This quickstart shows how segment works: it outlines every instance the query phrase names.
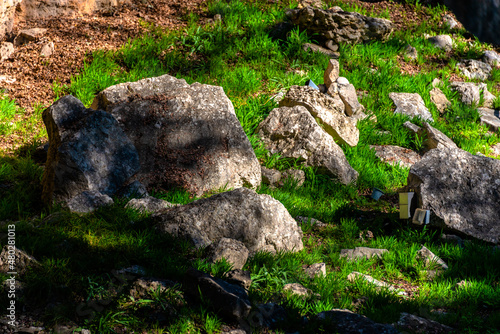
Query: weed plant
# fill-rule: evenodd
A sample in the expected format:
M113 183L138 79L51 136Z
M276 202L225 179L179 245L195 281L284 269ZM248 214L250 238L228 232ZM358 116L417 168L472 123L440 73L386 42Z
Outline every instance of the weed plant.
M262 165L280 170L295 168L304 170L307 179L302 187L290 181L277 189L262 185L257 192L270 195L281 202L293 216L313 217L327 223L323 228L303 223L305 249L296 253L257 253L244 265L254 279L248 293L255 304L276 302L286 309L289 318L278 326L277 332L318 333L327 329L313 319L316 313L337 308L347 308L383 323L395 323L403 311L433 319L452 326L462 333L497 333L500 325L499 300L500 252L483 243L468 240L461 246L441 239L442 230L415 227L406 221L399 220L394 198L397 190L406 184L409 169L380 163L369 145L396 145L420 151L424 140L414 136L401 125L410 118L393 112L394 108L389 92L419 93L435 119L432 125L453 139L459 147L472 153L490 154L490 147L500 141L500 136L479 123L477 109L463 105L449 87L452 75L457 75L454 65L462 58L478 58L487 45L460 37L466 31L458 30L456 51L449 53L435 48L426 41L424 34L450 33L440 23L445 10L443 6L427 7L416 1L406 1L406 8L426 18L402 31L395 31L387 41L340 46L340 73L364 93L360 101L377 119L376 123L367 119L359 122L360 142L356 147L342 146L350 165L359 172L358 184L345 186L296 161L269 154L255 133L258 125L277 105L272 96L294 85L303 85L308 78L320 84L329 58L325 55L303 51L302 44L316 40L297 28L282 32L275 30L276 24L285 21L285 8L295 7L297 3L234 0L208 2L208 16L220 14L223 21L202 25L195 14L185 16L186 28L178 31L168 31L152 23L142 22L147 31L142 37L130 41L117 51L95 52L69 86L53 85L57 98L71 92L88 107L99 91L114 84L167 74L193 82L222 86L235 107L236 114ZM205 249L196 250L186 241L155 233L150 226L149 214L123 208L127 202L116 198L114 205L86 215L71 214L59 207L41 208L40 201L42 169L32 157L35 148L46 134L32 124L16 124L15 115L21 111L9 97L0 97L0 135L8 135L14 126L25 130L25 150L0 157L0 221L16 224L17 247L36 257L41 265L31 268L22 278L24 289L19 302L31 310L45 307L47 300L54 306L44 309L42 319L49 325L72 320L96 333L138 331L152 333L219 333L226 321L212 312L207 299L198 304L186 299L182 285L178 285L166 291L151 291L143 298L133 299L128 293L131 281L122 282L114 276L116 270L138 264L145 268L147 275L181 282L187 267L195 267L222 279L232 267L224 260L212 265L204 259ZM426 272L433 269L418 259L417 252L423 244L447 262L450 269L431 281ZM340 256L340 250L359 246L389 249L382 257L349 261ZM442 90L453 104L442 117L428 97L434 77L443 80ZM346 278L354 270L405 289L409 296L403 297L360 280L351 282ZM182 190L173 189L167 192L152 192L153 196L180 204L187 204L197 199ZM376 12L369 7L329 0L328 6L339 5L345 10L354 10L366 15L390 18L390 12ZM306 299L282 292L283 285L299 282L313 293ZM311 278L304 273L302 265L326 262L327 276ZM402 54L407 44L414 46L420 54L415 61L405 60ZM380 202L372 201L368 196L374 186L387 192ZM495 94L500 72L495 70L487 85ZM36 117L40 117L43 106L38 106ZM311 320L307 326L302 320L305 315ZM360 238L369 232L374 237ZM2 295L2 305L8 302Z

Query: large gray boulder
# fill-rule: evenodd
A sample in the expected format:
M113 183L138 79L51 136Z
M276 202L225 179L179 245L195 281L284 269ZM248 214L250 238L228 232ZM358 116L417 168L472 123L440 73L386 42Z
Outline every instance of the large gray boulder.
M46 203L57 201L66 202L75 196L86 191L97 192L110 196L116 193L140 168L138 152L112 115L104 111L88 109L75 97L69 95L60 99L44 111L42 115L47 131L49 139L49 146L45 170L42 182L43 186L42 200Z
M255 191L245 188L240 188L232 191L218 194L206 199L201 199L186 205L173 208L160 212L153 216L153 221L159 231L190 240L197 247L204 247L223 238L231 238L242 242L252 255L258 251L268 251L273 252L281 250L290 251L298 251L303 248L302 239L302 230L281 203L268 195L259 195Z
M493 243L500 243L500 161L495 159L482 156L475 156L458 148L432 149L418 162L411 167L408 178L408 187L415 189L420 208L432 210L431 223L482 240Z
M357 179L358 174L349 164L342 150L335 142L317 123L313 116L303 106L296 106L292 108L284 107L274 109L264 121L260 123L257 133L271 153L278 153L283 157L298 159L302 160L306 165L311 166L318 167L320 173L324 173L338 179L341 183L346 184L353 182Z
M357 119L346 116L344 104L338 94L334 98L322 93L314 88L307 86L292 86L279 104L280 107L286 107L303 106L310 112L312 116L320 121L325 131L333 137L339 144L347 144L351 146L356 146L359 140L359 131L356 126Z
M306 8L291 10L287 11L287 15L294 24L298 25L302 29L307 30L310 35L316 34L327 40L332 40L336 43L360 43L375 40L383 40L387 39L393 30L393 25L391 21L380 18L368 17L355 12L350 12L330 10L324 10L319 8L305 7Z
M141 169L135 178L149 188L162 188L179 187L198 195L224 187L235 188L247 185L255 188L260 185L261 179L260 166L250 143L237 118L232 104L221 87L195 83L190 85L184 80L165 75L158 77L145 79L135 82L123 83L110 87L99 93L92 104L92 108L105 110L114 116L137 149L140 157Z

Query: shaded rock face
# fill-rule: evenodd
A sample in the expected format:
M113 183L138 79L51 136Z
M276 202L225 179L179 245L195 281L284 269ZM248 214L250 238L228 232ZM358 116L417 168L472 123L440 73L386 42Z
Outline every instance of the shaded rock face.
M131 2L127 0L68 0L23 0L18 7L15 18L27 20L35 20L51 18L60 16L69 17L73 17L82 14L87 14L96 11L108 11L115 7Z
M293 23L308 31L311 35L315 34L319 35L326 40L332 40L336 43L360 43L375 40L386 40L393 30L393 26L391 21L384 19L364 16L355 12L349 12L329 10L324 10L319 8L305 7L305 8L287 11L287 15Z
M140 159L141 169L136 178L148 188L154 187L159 188L179 187L198 195L224 187L234 188L246 185L253 187L260 185L261 179L260 165L248 139L237 118L232 104L221 87L196 83L189 85L183 80L167 75L145 79L136 82L119 84L108 88L100 93L93 102L92 108L105 110L114 116L137 149Z
M416 316L408 313L402 312L399 320L396 324L396 327L400 330L404 331L408 331L412 333L423 334L442 334L452 332L453 328L439 323L435 321Z
M444 149L434 149L425 154L421 161L412 166L408 178L408 187L414 188L421 208L430 209L435 216L431 216L431 224L443 224L445 228L482 240L493 243L500 243L500 225L498 219L500 215L500 161L482 156L474 156L467 152L456 148L448 148Z
M347 309L334 309L330 311L325 311L318 314L317 318L325 322L331 322L332 327L328 331L334 333L357 334L361 333L366 334L398 334L399 332L393 326L386 324L379 324L370 319L365 316L357 314Z
M71 212L84 213L88 213L94 211L98 208L104 206L111 205L114 203L111 197L107 195L103 194L98 191L84 191L68 200L67 205Z
M274 109L264 121L259 125L258 134L263 141L267 148L272 153L278 153L285 157L303 160L306 165L318 167L320 172L324 173L338 179L341 183L346 184L353 182L357 179L358 174L349 164L342 150L335 142L317 123L313 116L303 106L297 106L292 108L284 107Z
M13 23L16 7L23 0L2 0L0 3L0 41L4 38L6 33L10 33L13 27Z
M242 269L246 262L248 258L248 250L243 243L237 240L226 238L222 238L216 242L212 243L208 248L208 257L210 262L214 263L224 258L232 265L234 269Z
M444 0L445 5L452 10L461 23L463 24L465 28L478 37L480 41L496 44L500 44L500 36L497 34L500 29L500 2L497 0Z
M42 116L47 130L50 145L48 151L46 166L42 182L43 186L42 200L46 203L53 201L65 201L85 191L96 191L109 196L114 194L140 169L139 156L134 146L122 130L113 116L108 113L85 108L79 100L69 95L60 99L44 111Z
M153 221L160 232L169 233L175 236L184 237L193 242L196 247L206 246L223 238L231 238L242 242L252 255L258 251L269 251L273 252L281 250L290 251L298 251L303 248L302 239L302 231L295 221L281 203L268 195L260 195L247 188L240 188L232 191L218 194L206 199L202 199L189 204L169 209L153 216Z
M357 119L346 116L344 104L338 95L334 98L326 95L315 89L305 86L292 86L283 99L279 104L280 107L286 107L303 106L316 118L321 122L325 131L336 140L339 144L347 144L351 146L356 146L359 140L359 131L356 126Z

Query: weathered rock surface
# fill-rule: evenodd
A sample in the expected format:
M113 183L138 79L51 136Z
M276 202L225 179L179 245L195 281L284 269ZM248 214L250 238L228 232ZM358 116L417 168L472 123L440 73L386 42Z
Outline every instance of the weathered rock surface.
M55 47L53 42L51 41L42 46L41 50L40 55L44 57L48 57L52 56L55 50Z
M125 134L114 117L108 113L85 108L79 100L69 95L60 99L44 111L42 116L46 127L50 143L48 152L47 161L42 183L43 187L42 199L46 203L54 201L66 201L85 191L97 191L105 195L113 195L140 169L139 157L133 144Z
M354 85L353 85L348 82L345 84L337 80L338 93L344 104L345 108L345 115L352 116L361 112L365 109L359 102L358 99Z
M448 268L447 264L439 257L437 256L425 246L421 246L423 247L417 252L417 256L422 259L427 266L434 264L440 267L440 269L447 270Z
M259 125L258 134L262 139L268 150L272 153L278 153L285 157L299 159L303 160L306 165L318 167L320 172L328 174L337 179L344 184L349 184L357 179L358 174L349 164L342 150L335 142L317 123L313 116L303 106L297 106L292 108L284 107L274 109L264 121Z
M0 43L0 62L10 58L13 54L15 50L13 44L8 42L4 42Z
M67 201L67 206L71 212L82 213L89 213L94 211L98 209L99 207L111 205L114 203L111 197L98 191L84 191L76 195Z
M448 137L445 134L431 126L425 122L423 126L420 130L418 134L426 139L424 143L426 150L429 150L437 148L457 148L456 144Z
M493 156L499 157L500 155L500 143L498 143L496 144L492 146L491 145L491 149Z
M453 41L450 35L439 35L437 36L429 37L427 40L432 43L435 47L442 49L446 51L451 51L453 48Z
M187 271L184 283L186 288L185 291L199 298L200 292L204 298L211 301L210 306L222 316L233 321L237 321L246 318L250 312L251 308L251 304L248 296L245 290L239 286L234 285L213 277L207 274L191 268Z
M21 30L15 38L14 41L14 46L20 46L24 44L26 44L30 42L36 41L42 37L46 34L47 30L46 28L30 28L32 29Z
M480 120L481 124L487 125L490 129L490 130L495 132L499 130L500 128L500 110L498 110L487 108L478 108L478 111L480 116Z
M334 59L330 59L327 68L324 73L324 85L325 83L327 89L329 88L332 83L336 82L339 76L339 73L340 65L338 61Z
M375 256L381 259L383 254L389 251L386 249L380 249L364 247L356 247L353 249L342 249L340 255L340 257L345 257L350 260L354 260L366 258L371 258Z
M250 288L252 282L251 275L250 271L244 271L240 269L234 269L226 273L225 280L229 283L237 285L247 290Z
M0 2L0 41L4 38L6 33L10 33L12 31L14 18L16 7L23 0L4 0Z
M421 130L422 129L418 126L414 124L409 121L407 121L402 125L406 128L411 132L414 134L418 134Z
M125 208L129 208L134 209L140 211L154 213L173 207L178 206L175 204L173 204L167 201L150 196L148 196L141 198L131 199L125 206Z
M415 47L411 46L412 45L407 45L404 51L404 57L405 57L411 60L416 60L418 57L418 53Z
M488 64L493 67L498 67L500 64L500 56L497 52L489 50L485 51L482 58L483 62L487 63Z
M396 107L395 113L400 113L412 117L419 117L424 120L428 120L433 121L433 118L420 95L416 93L390 93L389 96L393 101Z
M134 282L130 290L129 294L136 299L143 299L150 298L152 291L157 291L164 292L168 289L174 287L175 283L172 281L164 279L151 278L141 277Z
M189 204L169 209L153 216L153 220L159 231L169 233L175 236L184 237L192 241L196 247L206 246L222 238L229 238L241 241L253 255L256 251L298 251L303 248L302 239L302 232L300 228L282 204L268 195L260 195L247 188L240 188L233 191L217 194L209 198L199 200Z
M494 100L496 99L496 96L492 94L492 93L488 91L487 86L485 83L478 83L479 87L483 94L483 102L482 106L488 108L493 108L494 104Z
M490 65L484 62L471 59L463 60L457 64L458 68L463 75L470 79L477 79L483 81L487 80L489 77L492 69Z
M273 185L277 185L281 179L282 176L280 171L263 167L261 167L262 181L264 184Z
M296 182L296 184L298 187L302 186L305 181L305 172L301 170L295 169L288 169L283 172L283 178L282 176L283 181L287 181L286 180L291 178L292 182Z
M6 245L2 248L0 255L0 273L17 272L18 275L23 275L31 267L39 265L39 262L33 257L29 255L25 252L21 250L14 246Z
M302 47L304 51L318 52L326 55L330 57L330 58L337 59L341 56L339 52L335 52L329 49L324 48L318 45L311 43L304 43Z
M389 145L378 146L376 145L370 145L370 148L374 150L376 155L382 162L387 163L391 165L398 165L402 166L409 169L412 165L420 160L420 155L413 151L409 149L401 147Z
M292 86L278 106L283 107L288 107L303 106L310 112L312 116L320 121L325 131L332 136L335 140L341 144L347 144L351 146L356 146L359 140L359 131L356 126L357 120L346 116L344 104L339 97L335 98L323 94L319 91L307 86Z
M377 280L371 276L359 272L353 271L355 272L350 273L347 278L349 282L354 282L359 279L365 280L379 289L386 289L392 292L394 292L398 295L403 296L407 294L403 291L400 291L389 284L385 282Z
M451 103L440 89L436 87L434 87L430 92L430 97L432 102L434 103L440 114L443 114L450 105L451 107Z
M325 277L326 275L326 264L324 263L314 263L314 264L307 266L304 267L304 270L308 275L312 280L316 277Z
M295 219L299 224L307 224L311 226L318 227L324 227L328 225L314 218L310 217L297 216Z
M298 283L288 283L283 286L283 291L286 292L297 295L306 297L307 296L311 293L309 290L302 285Z
M467 105L475 105L479 104L480 100L480 91L479 86L475 84L470 82L450 82L450 88L456 91L460 94L462 102Z
M398 334L399 332L392 326L388 324L380 324L373 321L365 316L357 314L347 309L332 309L332 310L319 313L317 316L318 320L329 321L332 326L327 332L349 334Z
M74 17L83 14L88 14L97 11L109 12L114 7L131 2L128 0L68 0L63 1L57 0L23 0L18 7L16 14L17 19L30 20L35 20L46 19L56 17Z
M400 330L417 334L442 334L451 332L454 329L450 327L429 319L427 319L403 312L402 312L399 320L394 326Z
M359 43L374 40L386 40L393 30L393 25L391 21L384 19L364 16L355 12L349 12L329 10L325 10L318 8L305 7L305 8L287 11L287 15L293 23L299 25L301 29L307 30L311 35L317 34L326 40L332 40L336 43Z
M442 225L446 228L476 238L493 243L500 243L500 227L498 220L500 213L500 161L495 159L481 156L475 156L463 150L446 148L448 149L434 149L425 154L421 161L412 166L408 178L408 187L414 188L419 202L419 207L430 210L436 217L431 216L431 224Z
M141 169L135 178L143 183L148 189L153 186L157 188L179 187L198 195L224 187L235 188L245 185L256 187L261 183L261 168L250 143L237 118L232 104L221 87L196 83L189 85L183 80L167 75L145 79L135 82L119 84L108 88L98 94L92 105L93 109L103 109L113 115L136 147L140 157Z
M140 182L136 180L126 185L120 189L118 194L123 197L129 198L133 197L138 198L143 198L148 196L148 193L146 187Z
M233 269L242 269L246 262L248 258L249 252L243 243L237 240L232 239L228 238L222 238L208 246L208 258L210 262L214 263L221 260L223 258L225 258L227 262L233 266Z

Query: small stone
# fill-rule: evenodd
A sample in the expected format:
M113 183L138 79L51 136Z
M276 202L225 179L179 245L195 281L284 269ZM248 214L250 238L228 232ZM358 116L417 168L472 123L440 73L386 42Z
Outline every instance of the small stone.
M284 292L288 291L293 294L301 296L308 296L310 293L310 291L302 285L298 283L288 283L290 284L286 284L283 286L283 290Z
M407 294L403 291L400 291L389 284L382 281L377 280L370 276L359 272L354 271L348 275L347 280L351 282L352 283L354 282L358 279L362 279L374 285L378 288L385 288L392 292L396 292L398 296L399 295L404 296Z
M402 125L414 134L418 134L421 129L420 127L414 124L409 121L406 122Z
M13 44L8 42L2 42L0 45L0 62L1 62L10 58L13 54L15 52Z
M41 56L46 57L51 57L54 52L54 44L52 41L43 45L41 51Z
M429 111L420 95L416 93L393 93L395 92L389 94L389 96L393 101L396 106L394 113L400 113L412 117L419 117L425 120L429 121L433 121L432 115Z
M326 264L324 263L317 263L304 267L304 271L308 274L311 279L313 279L318 276L321 277L326 277Z
M437 36L427 38L428 41L432 43L435 47L442 49L446 51L451 51L453 47L453 41L450 35L439 35Z
M111 205L114 203L111 197L98 191L85 191L68 200L67 205L71 212L82 213L89 213L94 211L103 206Z
M240 286L247 290L250 288L252 281L250 271L246 271L239 269L235 269L226 273L225 280L230 283L233 284Z
M136 299L142 299L150 297L151 292L158 290L161 292L163 292L172 287L176 284L174 282L167 280L163 279L151 278L145 278L143 277L136 280L132 286L130 290L129 294Z
M277 170L271 169L269 169L265 167L261 167L262 182L268 185L277 185L280 181L282 177L281 172Z
M328 225L314 218L308 217L298 216L294 219L300 224L310 224L311 226L320 227L324 227Z
M480 90L479 86L473 83L469 82L450 82L450 88L455 91L459 93L461 97L461 101L465 104L470 106L474 105L478 105L480 101Z
M429 266L433 264L439 265L441 269L445 270L449 269L446 263L440 258L434 254L434 253L424 246L422 246L422 248L417 252L417 256L425 261L426 266Z
M443 16L444 24L444 25L450 29L454 29L458 27L458 24L456 20L451 16L447 14Z
M337 59L341 56L339 52L335 52L315 44L309 43L304 43L302 47L304 51L308 52L309 51L314 52L318 52L326 55L330 57L331 58Z
M410 168L410 167L421 159L420 155L413 151L409 149L401 147L389 145L377 146L379 145L370 145L370 148L374 150L376 155L382 162L387 163L391 165L399 165L406 168Z
M436 78L434 78L431 84L433 88L434 87L438 87L442 85L442 81L440 79Z
M275 103L279 103L284 97L285 96L285 92L281 91L282 92L279 92L272 97L272 99Z
M240 241L234 239L228 238L222 238L208 246L208 260L213 263L216 263L224 258L228 263L232 265L233 269L242 269L246 262L248 258L249 252L245 245Z
M332 40L328 40L325 44L326 47L331 50L335 52L338 51L339 47L337 43L336 45Z
M339 62L335 59L330 59L327 68L324 73L324 84L326 85L327 89L331 86L332 83L336 82L339 77L339 70L340 66Z
M354 260L366 258L368 259L373 257L375 256L381 259L383 254L389 251L386 249L380 249L364 247L357 247L354 249L342 249L340 253L340 257L345 257L350 260Z
M489 127L491 131L496 132L500 129L500 110L498 110L487 108L478 108L478 111L480 116L480 120L481 124L483 124Z
M16 46L20 46L28 43L37 40L45 35L47 31L47 29L43 28L33 28L31 29L23 30L19 31L18 35L15 37L14 41L14 45Z
M435 87L430 92L430 96L431 100L435 105L441 115L443 114L446 109L450 106L451 106L451 103L444 94L439 88Z
M156 213L169 208L177 206L176 204L173 204L167 201L150 196L147 196L143 198L134 199L130 200L124 207L127 208L134 209L143 212Z
M491 66L495 67L499 67L500 65L500 56L497 52L489 50L485 51L483 56L482 59L483 61Z
M493 156L497 157L500 156L500 143L496 143L498 144L493 145L490 147L492 152Z
M349 85L349 82L347 78L343 77L338 77L336 81L338 85Z
M418 53L415 47L411 46L412 45L407 45L404 51L404 56L412 60L414 60L418 58Z

